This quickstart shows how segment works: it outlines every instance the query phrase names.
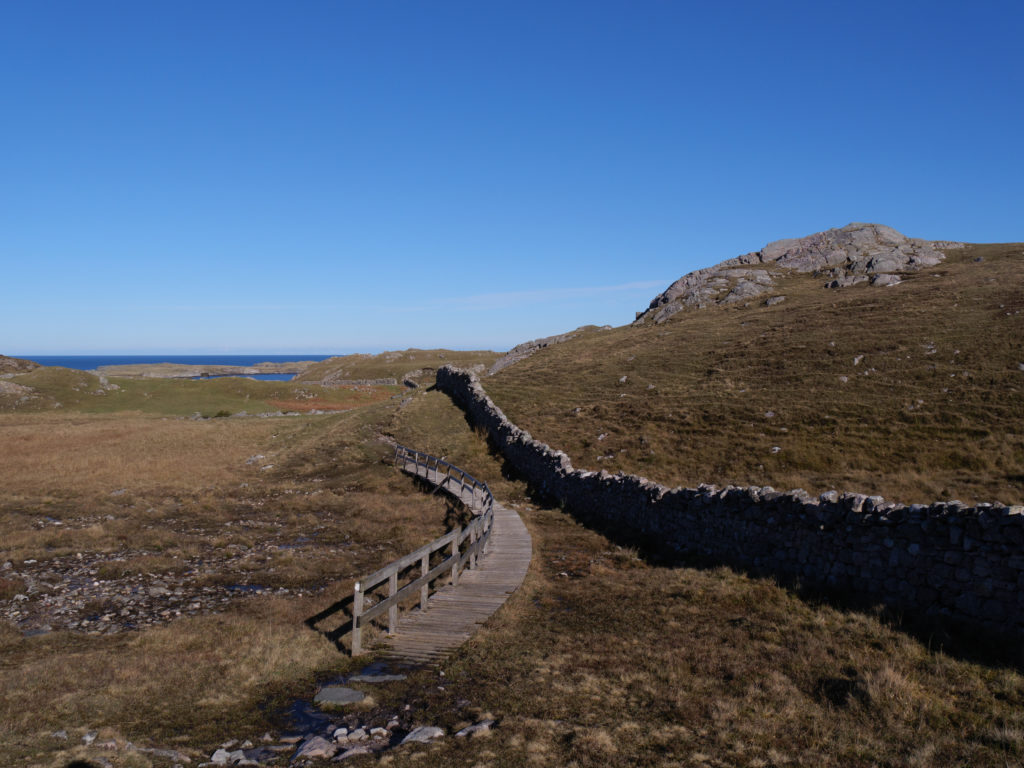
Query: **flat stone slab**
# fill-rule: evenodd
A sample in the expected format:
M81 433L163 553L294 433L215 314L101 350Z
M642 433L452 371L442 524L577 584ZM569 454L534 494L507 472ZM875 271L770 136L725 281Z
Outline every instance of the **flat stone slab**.
M366 698L366 694L357 690L343 686L324 686L316 695L314 699L315 704L341 705L354 704L362 701Z
M349 682L369 683L374 684L406 680L407 676L403 674L384 674L386 673L374 674L359 674L348 678Z

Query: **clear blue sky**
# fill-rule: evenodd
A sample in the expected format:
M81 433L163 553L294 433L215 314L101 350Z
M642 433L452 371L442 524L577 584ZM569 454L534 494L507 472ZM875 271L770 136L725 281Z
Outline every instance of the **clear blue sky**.
M500 348L588 323L621 325L678 276L777 240L862 220L886 223L911 236L992 242L1024 240L1024 12L1021 2L775 2L281 1L53 2L0 3L0 274L3 285L1 353L312 352L435 346Z

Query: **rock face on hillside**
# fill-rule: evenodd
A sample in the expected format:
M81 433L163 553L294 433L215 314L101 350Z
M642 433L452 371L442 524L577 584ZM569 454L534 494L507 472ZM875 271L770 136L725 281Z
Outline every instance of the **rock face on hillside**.
M505 368L529 357L538 351L547 347L564 342L576 337L582 332L595 326L583 326L573 331L528 341L515 346L493 364L488 370L488 375L492 375ZM602 326L604 330L611 326Z
M931 241L909 238L887 226L867 223L852 223L844 227L814 234L806 237L780 240L769 244L761 250L730 259L716 266L689 273L653 299L648 309L637 315L637 325L651 320L660 324L685 307L699 307L745 301L758 296L775 292L775 280L788 272L813 273L822 277L826 288L842 288L864 282L881 286L898 284L899 274L938 264L944 257L943 250L962 247L962 243Z
M0 374L9 373L23 373L31 371L41 367L38 363L28 360L0 355Z

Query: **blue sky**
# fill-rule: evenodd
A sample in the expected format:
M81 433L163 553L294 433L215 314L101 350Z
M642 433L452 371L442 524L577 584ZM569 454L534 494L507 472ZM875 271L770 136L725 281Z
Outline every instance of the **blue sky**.
M0 352L7 354L241 352L327 352L410 347L500 348L588 323L622 325L679 275L781 239L858 221L883 222L911 236L993 242L1024 240L1024 7L1018 2L479 2L240 2L60 2L0 3L0 271L4 284Z

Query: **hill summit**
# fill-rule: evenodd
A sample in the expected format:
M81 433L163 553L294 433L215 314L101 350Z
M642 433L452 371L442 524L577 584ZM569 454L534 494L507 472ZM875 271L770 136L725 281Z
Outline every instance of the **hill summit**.
M825 278L826 288L842 288L864 282L882 286L900 283L899 274L938 264L944 259L944 250L963 247L962 243L913 239L885 225L866 223L851 223L841 228L831 229L804 237L779 240L768 244L762 250L735 257L716 266L695 271L685 275L652 300L647 310L638 314L636 324L661 323L685 307L699 307L745 301L757 296L774 292L775 280L790 271L817 274Z

